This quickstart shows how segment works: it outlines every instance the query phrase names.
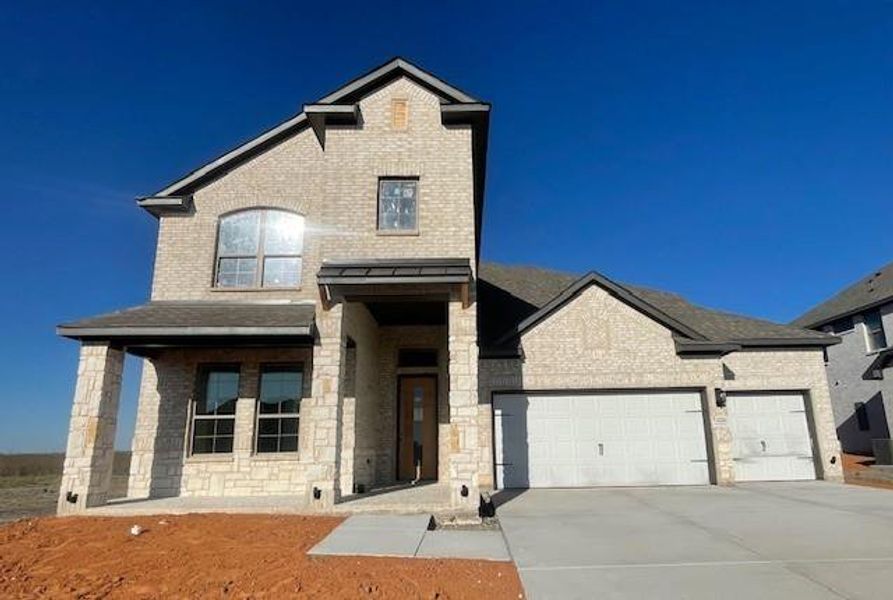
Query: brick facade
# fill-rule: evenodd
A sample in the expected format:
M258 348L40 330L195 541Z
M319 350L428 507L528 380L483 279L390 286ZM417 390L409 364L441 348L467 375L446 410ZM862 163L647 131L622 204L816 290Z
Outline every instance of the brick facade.
M824 378L821 350L738 351L721 358L684 358L677 355L671 331L597 286L585 290L575 299L522 336L523 359L489 359L480 361L479 408L479 427L482 432L492 431L491 399L494 392L523 390L685 388L702 390L707 416L708 447L712 456L712 477L716 483L733 483L735 479L726 409L717 408L715 390L738 391L805 391L814 423L813 436L818 449L817 472L823 479L842 479L838 445L834 432L827 384ZM481 452L480 478L482 487L493 487L492 436L484 432L479 439L488 447ZM736 374L733 381L726 380L724 365Z
M322 303L315 276L324 260L428 258L467 258L476 269L473 133L470 125L443 125L440 97L403 76L360 99L361 124L326 129L324 150L311 129L304 129L193 192L193 212L160 216L151 300L302 302L315 305L314 343L292 348L191 348L156 350L144 360L130 478L130 497L290 495L308 509L329 510L357 487L394 483L397 470L398 376L429 373L437 377L438 480L449 488L452 508L476 509L479 491L493 488L492 393L500 390L692 388L703 390L715 481L735 481L725 410L717 408L714 390L800 390L806 392L819 454L819 474L828 479L840 478L840 465L830 461L838 452L820 350L737 352L722 358L684 358L677 355L671 331L594 286L522 337L523 359L479 359L477 311L473 281L467 296L419 285L412 293L436 297L444 305L444 325L382 326L356 297ZM83 344L59 512L69 512L105 502L108 490L123 353L108 346ZM213 287L218 219L237 210L262 207L287 209L305 216L301 285L293 290L224 290ZM232 454L189 456L190 412L200 366L207 363L239 363L241 372ZM300 362L305 370L297 452L270 456L254 452L259 368L271 362ZM418 177L418 233L387 236L377 231L377 194L379 177ZM400 348L436 349L436 367L403 367L397 363ZM406 101L407 121L394 128L393 101ZM68 492L79 495L76 504L65 499ZM723 376L728 369L737 374L733 382Z

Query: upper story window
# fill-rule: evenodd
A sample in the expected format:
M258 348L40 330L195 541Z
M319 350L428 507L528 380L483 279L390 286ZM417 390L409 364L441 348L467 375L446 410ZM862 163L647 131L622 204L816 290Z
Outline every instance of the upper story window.
M231 214L221 218L219 224L215 286L223 288L275 288L298 287L301 277L304 218L300 215L282 210L268 209L252 209Z
M378 213L378 230L385 232L418 232L418 179L408 179L382 178L379 182Z
M865 326L867 344L868 352L884 349L887 345L881 314L877 309L863 314L863 322Z

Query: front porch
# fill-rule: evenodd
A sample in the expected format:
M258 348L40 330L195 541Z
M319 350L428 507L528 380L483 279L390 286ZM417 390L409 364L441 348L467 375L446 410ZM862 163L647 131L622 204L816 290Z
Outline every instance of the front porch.
M89 508L84 511L84 515L95 516L178 515L196 513L283 514L319 514L319 510L308 507L307 499L299 495L256 495L252 496L180 496L149 498L115 498L102 505ZM409 514L447 513L451 511L449 486L437 483L423 483L418 485L398 484L373 489L366 493L345 497L331 509L331 514L363 514L386 513Z
M368 288L355 280L325 278L320 271L323 304L156 303L60 328L60 333L83 343L58 513L131 514L201 512L469 512L477 510L478 435L476 318L467 287L467 272L439 284L427 275L424 282L375 279ZM108 493L124 353L132 353L144 359L127 499L109 501Z

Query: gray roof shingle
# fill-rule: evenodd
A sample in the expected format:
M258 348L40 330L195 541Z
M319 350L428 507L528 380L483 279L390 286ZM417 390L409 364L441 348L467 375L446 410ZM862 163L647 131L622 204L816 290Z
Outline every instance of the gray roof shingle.
M509 266L490 263L480 263L478 288L481 344L485 347L491 346L514 326L531 316L580 279L577 275L538 268ZM824 339L822 334L800 328L705 308L692 304L677 294L624 284L618 285L642 301L701 335L707 340L718 343L747 342L757 346L761 340L768 345L809 340ZM827 335L828 343L834 343L836 338Z
M58 333L63 336L77 338L95 337L200 335L251 335L255 333L266 335L300 335L302 330L307 330L314 321L315 309L312 304L280 303L188 302L164 301L150 303L63 324L58 327Z
M893 301L893 261L844 289L829 299L814 307L793 321L792 325L811 328L818 327L843 317L851 315L888 301Z

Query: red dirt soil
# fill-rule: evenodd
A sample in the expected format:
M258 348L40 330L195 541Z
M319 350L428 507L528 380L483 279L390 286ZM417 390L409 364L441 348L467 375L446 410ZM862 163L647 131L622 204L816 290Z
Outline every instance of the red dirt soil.
M888 480L872 479L865 473L869 466L874 465L874 458L869 456L864 456L844 453L842 456L842 464L846 483L851 484L893 490L893 482Z
M19 521L0 528L0 598L155 598L184 597L283 598L413 598L436 599L483 598L520 598L524 595L513 563L463 560L344 557L311 557L305 553L342 521L336 517L206 514L202 515L103 518L95 517L45 518ZM136 523L145 529L141 535L132 536L129 529Z

